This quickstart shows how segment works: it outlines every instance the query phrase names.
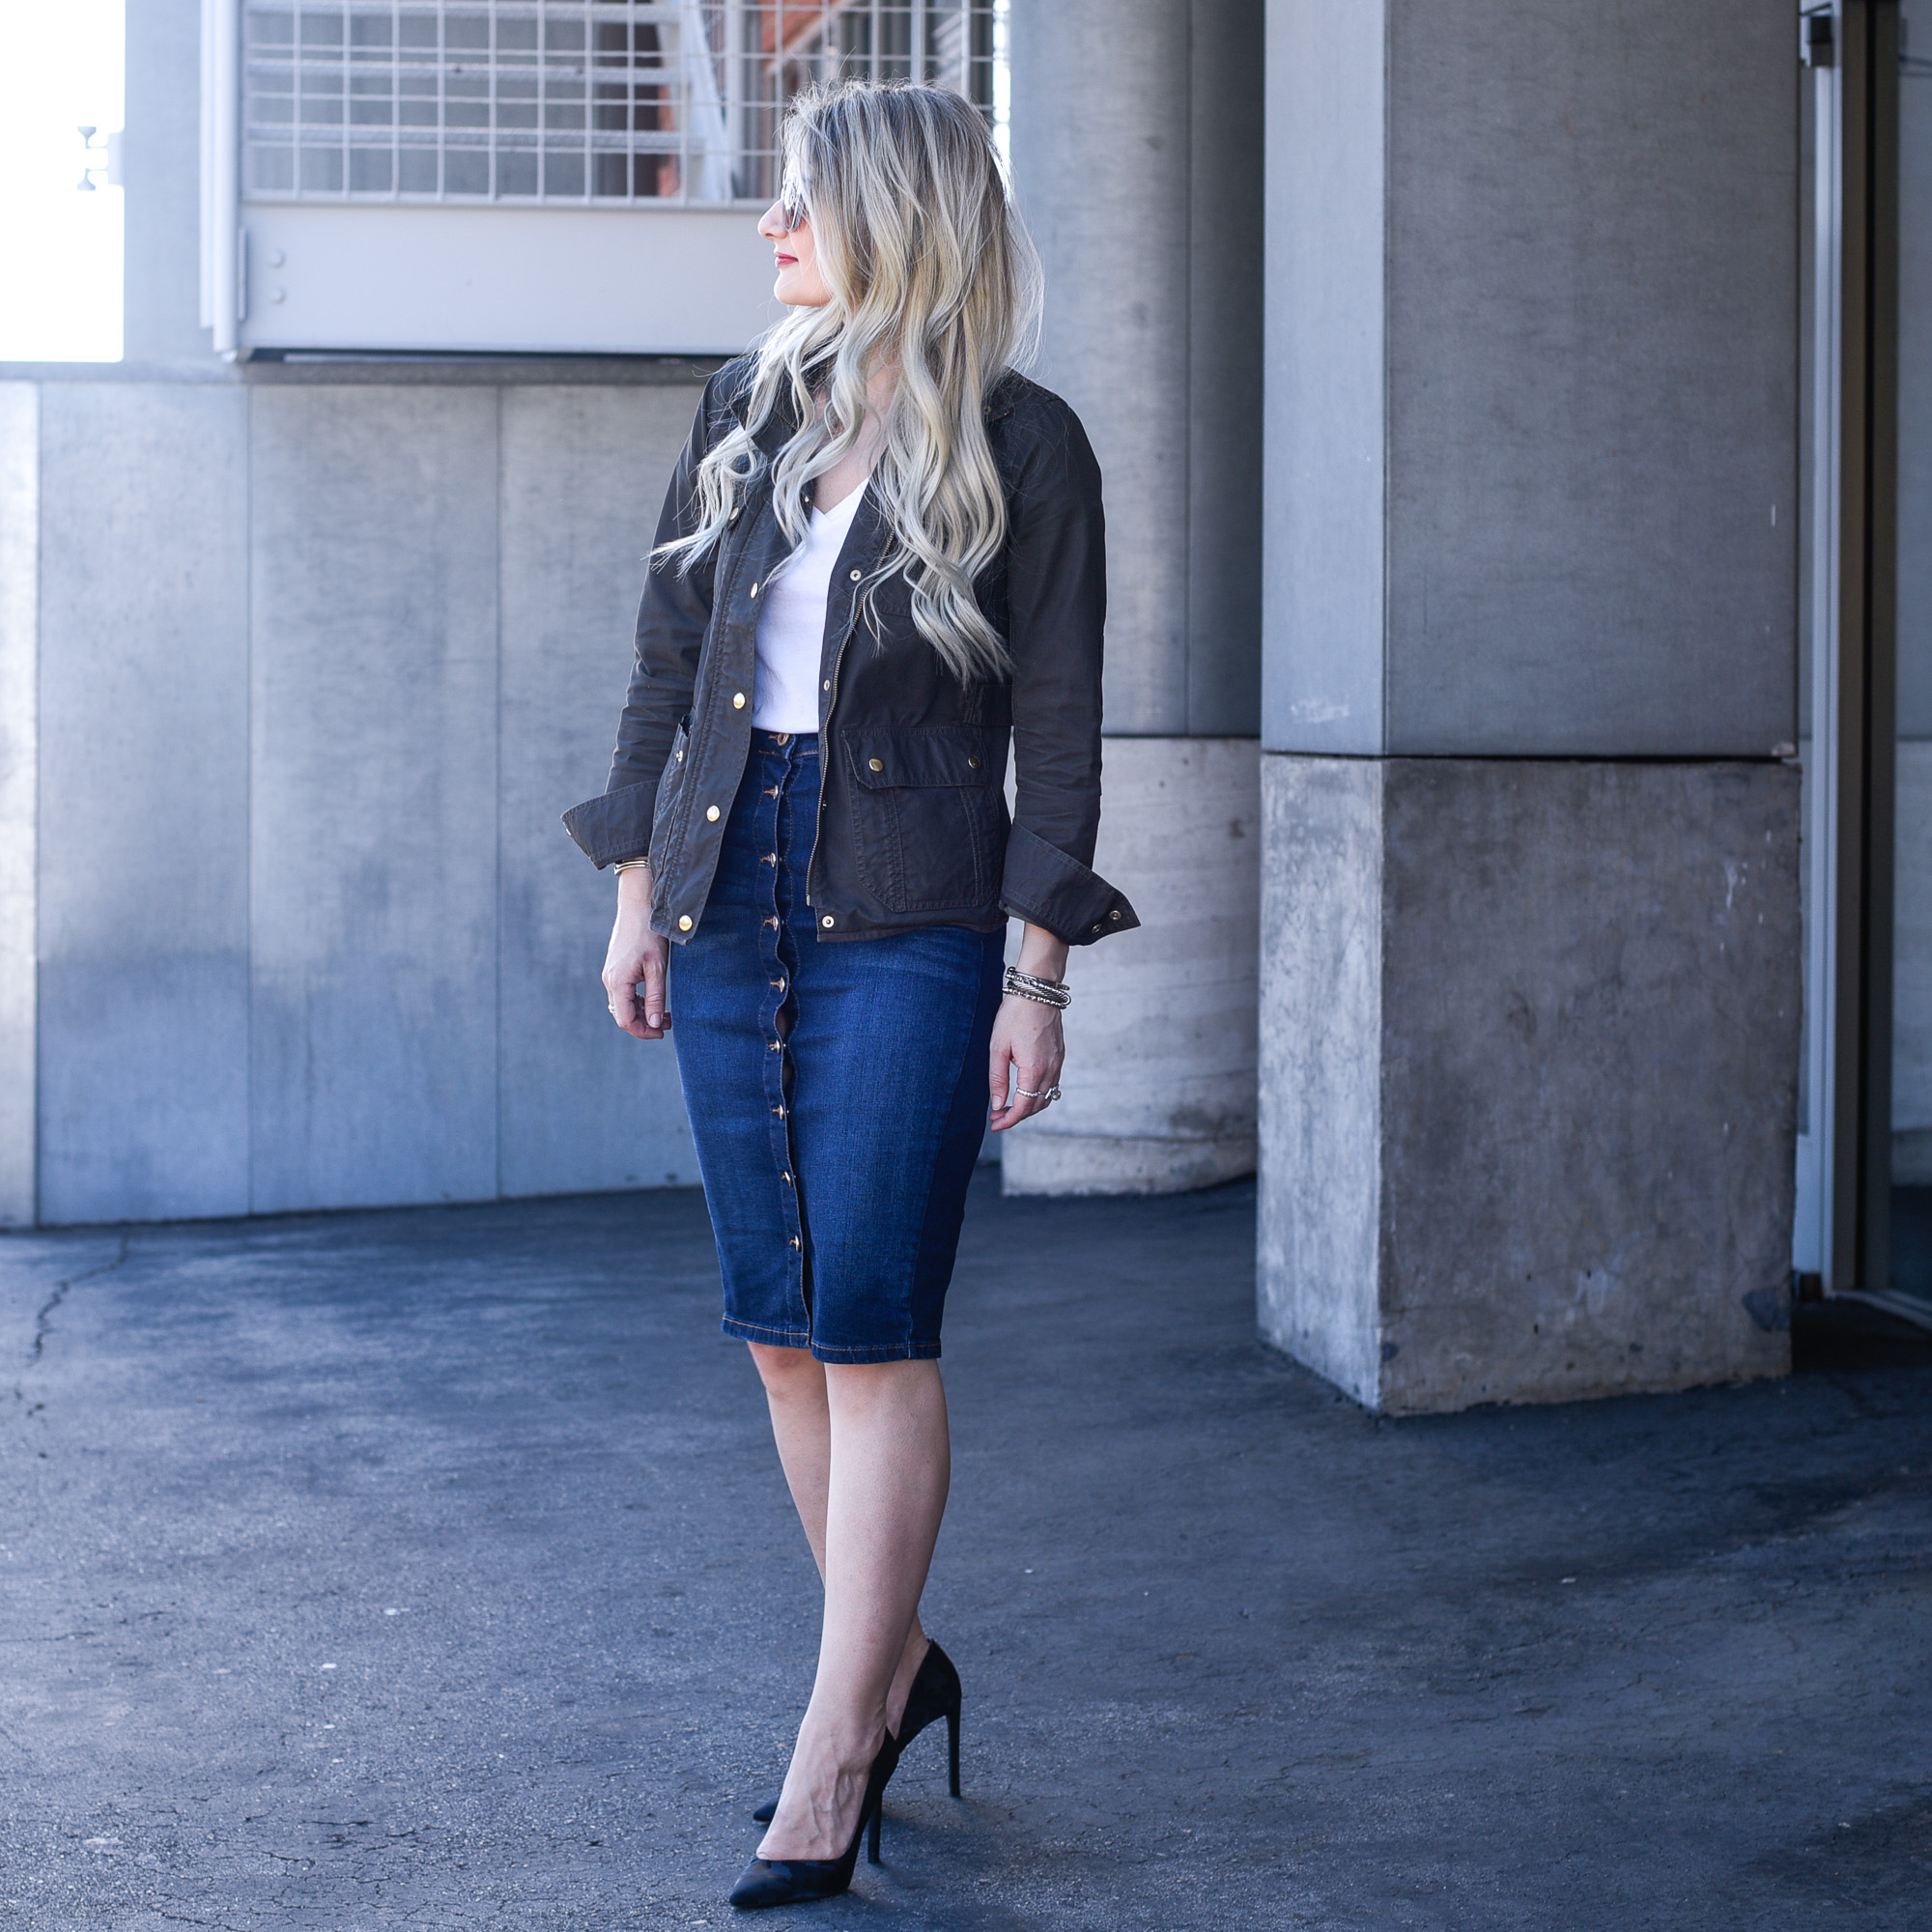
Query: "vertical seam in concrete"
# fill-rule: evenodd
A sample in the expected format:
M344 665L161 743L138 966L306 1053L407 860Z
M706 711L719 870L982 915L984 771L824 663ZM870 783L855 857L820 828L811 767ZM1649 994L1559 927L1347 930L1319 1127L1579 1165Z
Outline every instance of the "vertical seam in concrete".
M1387 756L1390 740L1391 674L1390 656L1391 559L1390 514L1390 480L1393 464L1389 368L1390 213L1393 192L1390 130L1393 109L1393 41L1395 30L1395 0L1383 0L1383 73L1379 133L1383 150L1382 195L1380 213L1382 278L1378 297L1381 331L1379 364L1380 387L1381 473L1378 479L1382 554L1378 642L1380 695L1378 742L1379 755Z
M496 803L493 869L493 975L494 1102L493 1134L494 1193L497 1199L503 1198L503 952L505 941L503 904L503 811L502 781L504 572L506 480L504 470L503 413L504 384L495 384L495 637L493 763L493 795Z
M258 978L255 946L256 934L253 846L257 816L254 793L257 764L255 754L257 690L253 665L255 638L255 561L253 532L254 384L243 384L243 432L242 455L242 571L243 668L245 684L243 866L245 997L245 1097L243 1113L245 1197L249 1213L257 1210L256 1140L256 1001Z
M1184 736L1193 732L1194 556L1193 551L1194 495L1192 467L1195 337L1193 313L1195 142L1196 125L1194 91L1196 13L1201 0L1193 0L1187 14L1184 72L1180 94L1186 118L1182 204L1187 213L1186 260L1182 277L1183 320L1183 353L1180 362L1185 392L1179 417L1182 426L1181 473L1185 481L1180 550L1182 582L1179 601L1182 626L1180 718Z

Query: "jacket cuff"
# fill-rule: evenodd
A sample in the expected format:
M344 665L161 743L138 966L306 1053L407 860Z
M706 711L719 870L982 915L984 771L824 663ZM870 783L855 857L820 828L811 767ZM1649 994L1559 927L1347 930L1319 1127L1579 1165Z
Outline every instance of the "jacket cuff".
M1088 945L1106 935L1134 928L1140 923L1127 898L1090 868L1019 825L1013 825L1008 839L1001 904L1009 915L1041 926L1070 945Z
M640 783L619 788L577 805L562 814L562 821L572 839L600 869L614 862L647 856L650 847L657 785Z

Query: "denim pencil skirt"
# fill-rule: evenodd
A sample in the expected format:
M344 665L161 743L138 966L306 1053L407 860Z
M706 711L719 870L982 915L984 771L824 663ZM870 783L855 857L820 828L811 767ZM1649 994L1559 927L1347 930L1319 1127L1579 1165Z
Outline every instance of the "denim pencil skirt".
M820 943L805 888L818 810L819 767L816 736L756 731L698 931L672 951L668 993L680 1075L722 1265L724 1333L753 1342L808 1349L822 1362L860 1363L936 1357L967 1188L986 1126L988 1040L1000 999L1005 935L941 925L849 941Z

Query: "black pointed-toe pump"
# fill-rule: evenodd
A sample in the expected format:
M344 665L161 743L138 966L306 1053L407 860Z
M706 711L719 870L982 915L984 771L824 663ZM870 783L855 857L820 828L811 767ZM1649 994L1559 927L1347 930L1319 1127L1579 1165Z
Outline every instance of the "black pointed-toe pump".
M909 1692L898 1734L898 1749L901 1754L916 1735L942 1715L948 1722L950 1794L956 1799L961 1795L959 1764L959 1736L962 1691L956 1667L936 1641L930 1641ZM775 1797L755 1809L752 1815L755 1822L769 1823L774 1816L778 1801Z
M751 1861L729 1894L729 1904L740 1909L758 1909L789 1905L836 1896L849 1889L860 1845L869 1833L869 1862L880 1861L880 1808L884 1790L897 1761L899 1745L888 1731L869 1771L860 1817L845 1851L838 1860Z

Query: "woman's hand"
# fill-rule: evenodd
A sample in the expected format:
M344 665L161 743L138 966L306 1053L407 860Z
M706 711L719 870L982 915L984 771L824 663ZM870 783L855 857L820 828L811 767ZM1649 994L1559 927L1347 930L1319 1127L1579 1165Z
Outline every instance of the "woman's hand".
M653 878L648 865L628 867L618 875L618 908L602 975L611 1017L622 1030L639 1039L662 1038L671 1020L665 1004L668 941L649 928ZM644 985L641 999L636 991L639 980Z
M1010 993L1003 999L991 1035L989 1077L992 1130L1008 1129L1050 1105L1047 1095L1056 1088L1064 1063L1065 1049L1061 1009L1040 1002ZM1026 974L1057 982L1064 981L1067 945L1041 927L1026 925L1017 968Z

